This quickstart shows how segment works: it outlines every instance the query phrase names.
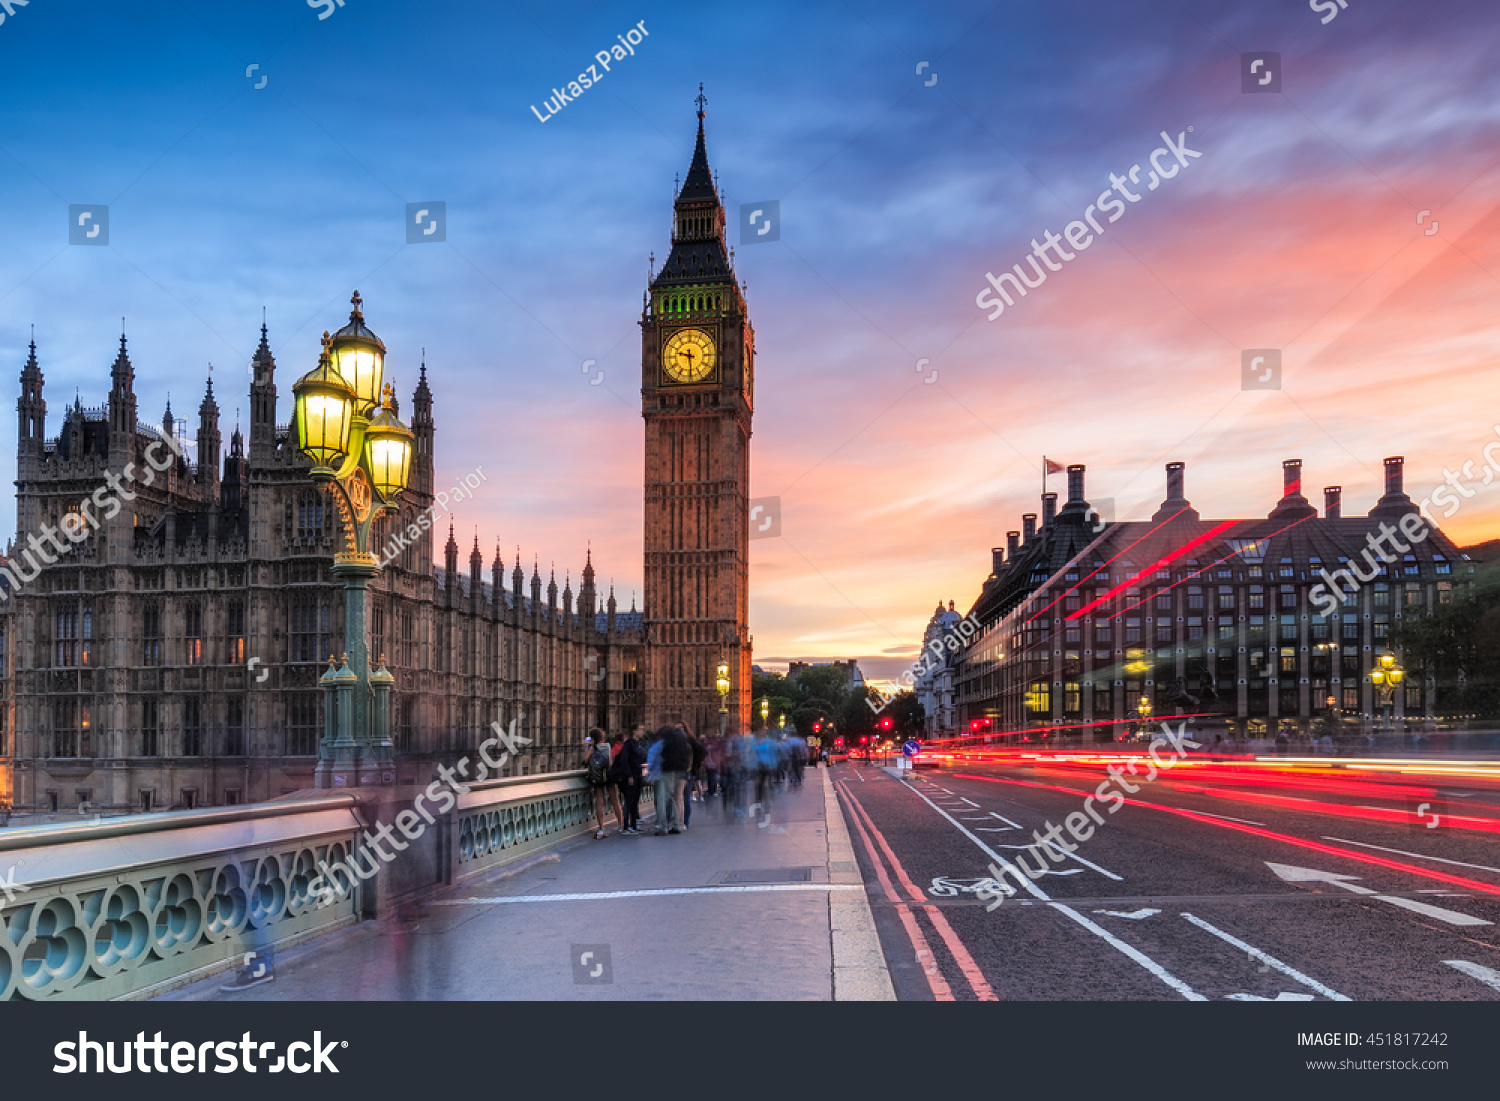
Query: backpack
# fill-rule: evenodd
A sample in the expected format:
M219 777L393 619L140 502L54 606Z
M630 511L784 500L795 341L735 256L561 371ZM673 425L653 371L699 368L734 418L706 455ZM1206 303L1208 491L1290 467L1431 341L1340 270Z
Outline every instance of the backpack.
M610 766L612 762L609 750L603 746L599 746L594 750L587 763L587 776L590 783L594 785L606 785L609 781Z

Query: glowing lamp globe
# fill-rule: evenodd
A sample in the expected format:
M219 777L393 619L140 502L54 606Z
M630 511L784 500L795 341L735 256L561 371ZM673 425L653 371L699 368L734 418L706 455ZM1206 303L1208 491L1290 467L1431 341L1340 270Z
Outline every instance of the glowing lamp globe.
M370 420L365 431L365 456L375 490L385 499L392 500L408 487L415 435L396 416L391 403L391 387L386 387L386 401Z
M293 385L297 426L297 446L313 461L315 473L331 474L347 457L356 398L354 392L332 366L326 342L318 366Z
M334 334L330 349L334 368L355 393L362 410L374 405L380 400L385 345L365 324L362 313L362 300L356 290L352 298L353 308L349 323Z

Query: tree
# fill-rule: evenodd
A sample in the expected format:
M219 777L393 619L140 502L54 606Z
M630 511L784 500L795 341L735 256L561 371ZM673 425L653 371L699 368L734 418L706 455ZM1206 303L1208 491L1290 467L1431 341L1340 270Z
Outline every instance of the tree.
M1500 713L1500 562L1491 562L1479 569L1470 588L1454 592L1452 601L1423 614L1406 613L1392 630L1389 643L1402 651L1408 676L1418 684L1430 677L1437 686L1436 711L1441 714L1475 714L1489 716Z
M923 732L925 720L925 710L913 690L903 690L897 694L883 712L883 716L892 718L894 722L894 729L903 738L917 737Z

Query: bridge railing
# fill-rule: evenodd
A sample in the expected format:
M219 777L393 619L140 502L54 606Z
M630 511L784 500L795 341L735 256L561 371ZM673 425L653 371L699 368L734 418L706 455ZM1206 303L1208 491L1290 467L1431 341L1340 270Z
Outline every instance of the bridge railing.
M592 796L583 771L483 781L434 800L432 787L306 793L263 804L129 816L72 824L0 829L0 1000L93 1000L141 997L238 965L247 951L283 948L358 920L378 918L396 902L477 876L592 830Z

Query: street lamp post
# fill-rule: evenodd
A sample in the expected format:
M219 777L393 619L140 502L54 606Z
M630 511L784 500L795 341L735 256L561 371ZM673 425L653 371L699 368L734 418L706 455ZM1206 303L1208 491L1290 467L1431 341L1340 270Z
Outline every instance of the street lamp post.
M328 669L319 680L325 692L325 725L315 777L318 788L394 783L390 734L390 693L395 682L380 654L377 668L372 669L366 636L367 584L381 569L369 546L371 527L380 516L396 511L396 501L408 486L415 435L395 416L390 385L381 388L385 346L364 323L361 297L356 290L349 323L332 336L325 332L318 366L294 384L297 448L312 461L311 480L329 490L342 514L347 543L334 557L333 573L345 582L345 645L342 662L330 656Z
M1143 723L1140 732L1143 736L1149 725L1148 721L1152 711L1152 705L1149 697L1142 695L1139 701L1137 709L1138 714Z
M763 728L767 725L769 709L769 697L763 697L760 706L760 713Z
M1395 655L1388 651L1379 655L1376 666L1370 672L1371 682L1381 694L1381 702L1385 720L1384 725L1388 728L1394 728L1393 717L1395 690L1404 679L1405 671L1397 664Z
M729 670L729 662L721 660L718 664L717 669L716 687L721 698L720 719L720 736L727 734L727 697L730 689Z

